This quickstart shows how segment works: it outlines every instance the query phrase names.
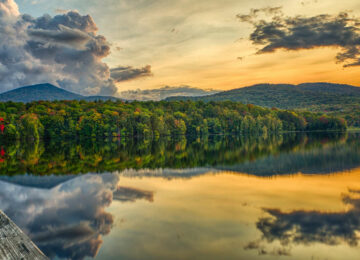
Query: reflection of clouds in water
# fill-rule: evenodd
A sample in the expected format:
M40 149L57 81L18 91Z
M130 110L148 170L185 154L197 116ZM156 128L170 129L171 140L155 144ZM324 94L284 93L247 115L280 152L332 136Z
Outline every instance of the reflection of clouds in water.
M127 169L120 172L121 175L127 177L158 177L170 179L177 178L191 178L195 176L198 176L211 173L215 173L219 171L217 170L212 168L202 167L197 167L199 168L195 168L173 169L168 168L148 169L141 169L137 170L133 169Z
M117 189L113 194L113 198L114 200L118 200L123 202L127 201L128 202L135 202L135 201L140 199L144 199L150 202L153 202L154 198L154 193L150 191L146 191L134 188L120 186Z
M113 216L105 211L105 208L109 206L113 199L113 192L118 193L117 187L119 180L119 175L115 174L107 174L97 175L87 174L71 180L60 185L52 189L40 189L28 188L3 182L0 182L0 207L15 223L21 227L42 250L47 256L74 259L82 259L88 256L92 257L96 255L102 243L101 236L109 233L113 224ZM128 193L122 192L122 201L133 201L136 199L131 191L136 189L127 189ZM136 196L140 198L142 191L145 195L142 197L150 200L152 193L147 191L136 190ZM126 191L127 187L122 190Z
M278 209L265 209L266 213L270 214L270 217L261 217L256 224L257 228L261 231L263 235L261 240L251 242L245 246L245 249L257 249L259 252L266 251L266 243L279 242L285 249L293 244L302 244L307 245L318 242L328 245L338 245L342 243L346 243L350 246L357 246L359 239L357 235L360 231L360 199L359 195L360 191L354 190L349 190L349 194L343 196L344 203L351 206L351 209L345 212L335 212L331 213L315 211L307 211L299 210L286 213Z
M101 235L109 234L113 221L113 216L103 210L105 207L109 206L112 201L112 192L115 188L119 179L118 175L108 174L102 175L85 175L65 183L50 190L42 190L25 188L4 183L0 183L0 189L1 207L11 219L13 219L34 241L49 257L57 256L74 259L81 259L87 256L95 256L102 242Z
M259 255L266 255L285 256L291 256L290 249L283 246L274 248L269 250L263 243L261 239L260 240L252 241L247 244L244 248L246 250L257 250Z

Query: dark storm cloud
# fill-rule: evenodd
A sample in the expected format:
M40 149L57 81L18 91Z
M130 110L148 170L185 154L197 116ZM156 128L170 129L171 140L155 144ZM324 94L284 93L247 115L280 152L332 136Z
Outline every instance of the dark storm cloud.
M132 90L120 92L119 96L125 99L132 100L157 100L155 101L166 99L164 98L175 96L201 96L218 93L218 91L214 90L206 90L193 87L189 86L167 86L160 88L156 89L144 90Z
M322 243L328 245L338 245L342 243L346 243L350 246L357 246L359 241L358 233L360 232L360 200L358 190L349 190L349 194L343 196L343 202L351 207L350 211L342 212L332 212L308 211L300 210L289 212L283 212L278 209L264 209L271 216L260 218L256 224L257 228L262 232L262 239L252 242L245 246L245 249L251 249L262 250L266 247L265 242L271 243L278 240L284 246L290 246L294 244L301 244L308 245L314 243Z
M146 67L139 68L135 68L131 66L122 66L115 68L111 69L111 75L112 79L116 82L120 82L132 80L144 77L148 77L153 75L151 71L151 66L149 65L144 66Z
M250 23L254 26L254 30L250 35L250 39L253 44L263 46L258 52L258 54L266 53L270 53L280 49L291 50L311 49L321 47L337 47L343 49L336 57L337 62L346 63L344 67L352 66L356 66L360 65L360 19L351 17L346 13L341 13L335 16L326 14L309 17L298 16L292 17L285 17L278 9L270 20L262 19L258 19L258 12L267 12L262 10L258 11L251 10L250 14L236 16L240 21ZM269 10L267 13L272 14Z

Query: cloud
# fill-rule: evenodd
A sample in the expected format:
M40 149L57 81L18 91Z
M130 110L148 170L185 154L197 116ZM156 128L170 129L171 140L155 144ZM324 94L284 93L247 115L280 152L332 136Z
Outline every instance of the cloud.
M238 14L236 17L242 22L248 22L252 23L259 15L260 14L271 15L278 14L282 14L282 7L278 6L280 7L268 7L256 9L251 9L249 13L250 14Z
M218 93L219 91L214 90L210 89L203 89L187 86L167 86L160 88L156 89L144 90L132 90L120 92L119 95L121 97L130 100L156 100L156 101L165 99L165 98L173 96L201 96Z
M303 7L304 6L310 5L314 3L318 3L318 0L310 0L308 1L303 1L300 3Z
M57 8L53 11L55 11L55 13L60 14L65 14L69 12L70 11L72 10L63 9L59 8Z
M0 3L0 19L2 19L8 17L18 16L20 14L18 8L17 4L12 0L1 0Z
M151 75L151 67L147 66L140 69L129 67L118 67L111 72L109 66L101 60L110 54L110 44L104 36L96 34L98 29L92 17L88 15L82 16L76 11L70 11L54 16L46 15L36 18L26 14L20 14L14 0L0 0L0 92L27 85L49 82L62 88L82 94L90 94L113 95L118 91L114 83ZM111 73L115 78L111 79Z
M151 71L151 66L149 65L144 66L146 67L139 68L135 68L131 66L120 66L116 68L111 69L111 76L114 80L116 83L120 82L132 80L144 77L148 77L153 75Z
M324 14L311 17L298 16L292 17L285 17L278 8L274 10L269 9L268 11L264 10L257 11L251 10L250 14L243 15L239 14L237 17L242 22L247 22L253 25L254 29L250 36L251 42L256 45L262 46L257 53L259 54L275 52L280 49L295 51L305 49L310 49L322 47L337 47L343 49L336 57L337 62L344 63L344 67L360 65L360 19L348 16L350 15L344 12L337 15L330 15ZM274 15L270 20L262 19L258 19L258 12Z
M33 29L29 29L28 34L40 40L48 41L55 43L61 43L72 44L76 43L80 44L84 42L89 40L89 35L83 32L84 31L71 29L70 28L62 25L59 25L59 30L55 30Z
M117 91L115 85L110 76L110 68L101 60L110 54L110 46L105 37L96 34L97 28L93 20L89 15L83 16L74 11L52 17L47 14L37 19L25 14L20 16L16 3L12 0L0 0L0 35L1 39L0 46L0 81L1 91L7 90L26 85L48 82L69 90L84 94L95 90L103 94L113 94Z

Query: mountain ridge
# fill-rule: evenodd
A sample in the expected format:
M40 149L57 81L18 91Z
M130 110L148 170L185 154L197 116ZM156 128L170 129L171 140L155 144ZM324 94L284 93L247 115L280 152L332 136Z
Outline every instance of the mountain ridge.
M343 102L352 102L354 98L360 101L360 87L351 86L351 85L320 82L316 82L314 83L304 83L296 85L288 84L273 84L263 83L221 92L216 94L199 97L171 97L166 99L167 101L182 100L200 100L208 102L209 101L237 101L247 104L251 104L268 107L275 107L283 109L289 109L307 107L315 105L340 105L345 103Z
M360 87L350 85L321 82L303 83L297 85L287 84L274 84L264 83L203 96L175 96L164 99L164 101L173 101L188 100L197 101L201 100L205 102L216 101L231 101L240 102L244 104L252 104L264 107L307 111L324 113L334 116L343 117L351 127L360 127ZM83 96L57 87L48 83L22 87L5 92L0 94L0 102L10 101L28 103L34 101L75 100L96 101L100 100L105 101L109 100L114 101L132 101L111 96Z
M355 93L360 95L360 87L346 84L331 83L323 82L311 82L309 83L291 84L281 83L277 84L269 83L261 83L242 87L224 91L217 93L204 96L194 96L189 98L206 98L216 96L220 96L226 93L231 93L253 89L258 89L260 88L265 89L265 88L269 89L276 88L279 90L286 88L292 88L291 90L299 91L300 90L305 91L324 92L324 91L328 93L333 92L331 93L353 94ZM179 96L177 97L169 97L166 99L183 98L188 98L188 97Z
M0 93L0 102L5 102L9 101L18 102L28 103L34 101L44 101L67 100L83 100L87 101L106 100L112 100L114 101L122 99L111 96L84 96L55 86L49 83L44 83L42 84L38 84L20 87L6 92Z

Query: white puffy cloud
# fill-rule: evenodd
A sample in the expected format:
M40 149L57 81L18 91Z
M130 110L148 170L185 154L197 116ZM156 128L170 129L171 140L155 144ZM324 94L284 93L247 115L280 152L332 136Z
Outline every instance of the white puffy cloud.
M83 16L74 11L52 17L48 14L38 18L34 18L29 15L19 13L16 3L12 0L0 0L0 91L5 91L22 86L48 82L68 90L83 94L94 93L98 94L111 95L117 91L113 80L110 76L110 68L101 60L110 54L110 45L104 36L97 34L97 27L90 15Z
M12 0L1 0L0 3L0 17L10 17L17 16L20 14L18 8L17 4Z

